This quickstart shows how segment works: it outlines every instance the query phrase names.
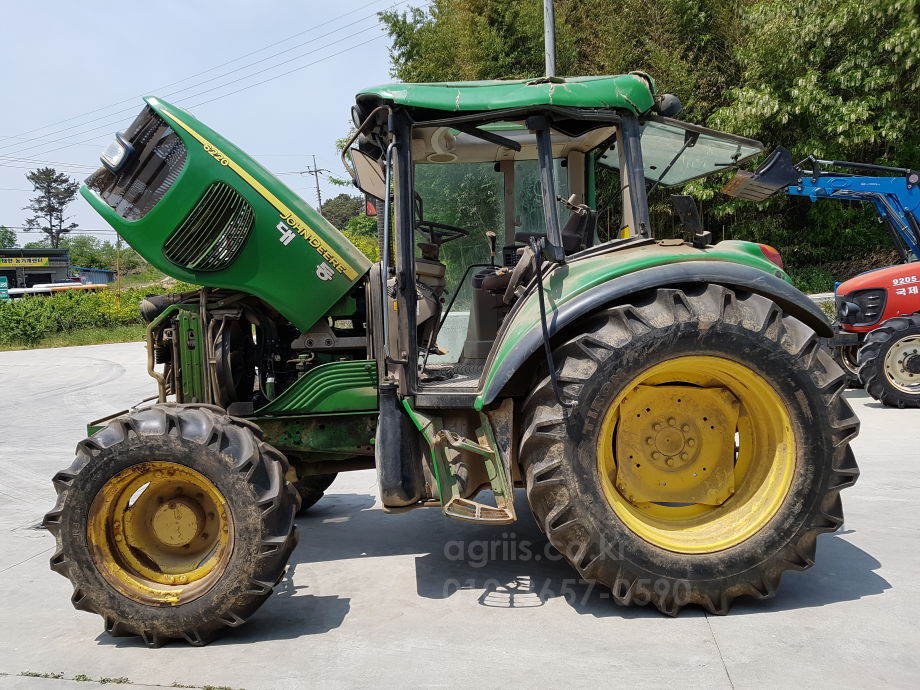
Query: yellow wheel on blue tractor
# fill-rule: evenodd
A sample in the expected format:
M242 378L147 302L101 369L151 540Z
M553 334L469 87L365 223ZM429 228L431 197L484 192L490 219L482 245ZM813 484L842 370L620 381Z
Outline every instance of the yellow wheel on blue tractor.
M834 530L843 522L839 491L855 482L859 472L848 443L858 430L858 421L843 396L846 377L813 331L765 297L710 285L691 289L662 289L633 298L630 303L609 307L569 331L557 346L555 360L563 397L576 403L570 409L558 404L547 376L539 382L525 404L525 423L520 455L532 509L550 541L588 581L610 586L615 601L625 604L651 604L673 616L686 604L695 603L714 613L726 613L737 596L772 597L783 571L813 565L817 534Z
M58 495L56 507L44 517L44 525L56 536L57 548L51 560L52 569L69 578L74 586L72 601L76 608L103 616L105 630L113 636L140 635L148 646L157 647L172 638L182 638L194 645L204 645L225 629L240 626L265 601L282 575L297 538L292 520L300 499L285 478L289 464L280 452L261 441L261 432L246 421L227 416L222 409L211 406L160 404L116 418L98 432L78 444L75 462L53 478Z

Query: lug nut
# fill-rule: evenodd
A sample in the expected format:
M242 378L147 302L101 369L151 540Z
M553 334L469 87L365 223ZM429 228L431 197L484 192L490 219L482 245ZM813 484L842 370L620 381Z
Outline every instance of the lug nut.
M647 437L646 439L646 443L649 445L654 445L654 439L651 437Z
M661 460L663 457L661 453L657 451L654 451L652 455L653 459L657 460Z
M660 431L662 428L662 424L658 422L657 422L653 425L653 429L656 431Z
M696 443L695 439L691 438L688 438L686 442L688 447L694 447Z
M676 463L675 459L672 457L668 457L666 461L666 463L669 467L673 467Z
M689 425L685 424L683 426L682 424L681 430L685 433L689 432L690 428Z
M670 426L676 426L676 420L672 417L667 420L667 421Z
M689 457L688 453L684 452L680 454L680 456L682 460L684 460L686 461Z

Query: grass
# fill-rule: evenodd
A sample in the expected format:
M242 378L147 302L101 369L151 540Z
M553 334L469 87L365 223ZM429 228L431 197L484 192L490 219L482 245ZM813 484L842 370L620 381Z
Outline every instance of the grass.
M122 274L121 279L121 288L138 287L160 282L168 276L153 266L148 264L143 268L136 272Z
M146 325L136 325L116 326L108 328L93 328L81 329L69 332L54 333L41 338L36 344L16 344L0 345L0 352L5 351L49 348L142 341L145 339Z

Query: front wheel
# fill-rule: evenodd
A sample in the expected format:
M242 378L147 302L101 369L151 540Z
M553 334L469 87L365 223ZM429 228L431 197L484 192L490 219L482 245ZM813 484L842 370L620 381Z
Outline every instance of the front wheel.
M854 483L859 472L848 444L858 431L858 421L843 396L845 377L814 332L762 296L711 286L690 290L661 289L597 314L555 352L562 393L577 405L566 411L556 401L547 378L540 382L526 402L521 457L531 507L549 540L587 580L609 586L616 601L625 604L651 604L673 616L687 603L697 603L713 613L726 613L735 598L742 595L772 597L785 569L805 569L814 563L816 535L834 530L843 522L839 490Z
M859 378L858 371L858 359L859 344L845 345L833 347L832 352L834 359L844 372L847 378L847 386L850 388L861 388L862 384Z
M281 453L263 442L256 427L226 415L217 407L161 404L120 417L78 445L75 463L53 477L58 496L56 507L45 516L44 524L56 537L57 549L51 560L52 569L69 578L73 585L72 603L77 609L100 614L110 635L140 635L149 646L158 646L171 638L183 638L194 645L204 645L225 628L241 625L266 599L281 577L297 539L292 521L298 500L295 490L284 480L288 462Z
M867 335L858 355L859 376L867 392L874 398L885 405L902 408L909 407L920 407L920 313L907 316L891 318Z

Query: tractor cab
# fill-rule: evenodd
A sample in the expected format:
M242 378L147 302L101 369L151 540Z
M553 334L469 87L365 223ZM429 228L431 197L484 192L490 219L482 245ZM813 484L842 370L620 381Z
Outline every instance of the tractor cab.
M642 73L612 77L442 84L395 84L360 92L353 115L357 131L342 157L359 187L377 203L384 231L378 292L388 296L368 298L385 316L386 352L378 360L379 374L399 379L401 393L441 406L445 400L471 404L480 392L484 369L509 314L516 310L521 297L531 294L538 264L556 268L613 250L652 242L646 189L679 184L737 165L762 150L760 143L667 118L681 109L676 97L656 95L653 81ZM598 208L598 179L616 184L609 208ZM689 229L696 210L691 201Z

